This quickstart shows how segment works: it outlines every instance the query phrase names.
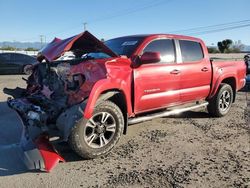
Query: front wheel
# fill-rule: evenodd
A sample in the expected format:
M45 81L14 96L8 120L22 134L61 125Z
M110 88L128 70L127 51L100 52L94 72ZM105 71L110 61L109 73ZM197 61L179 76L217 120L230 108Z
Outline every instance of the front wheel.
M117 105L110 101L104 101L96 106L92 117L88 120L83 119L78 122L73 128L70 135L69 139L69 143L71 147L77 154L86 159L94 158L105 154L109 152L116 144L121 136L124 128L124 120L123 115L121 111Z
M227 84L223 83L222 83L219 88L217 93L209 102L209 104L207 108L210 115L214 116L215 117L221 117L226 115L229 111L231 107L233 100L233 91L231 86Z
M27 64L23 66L23 71L22 72L27 75L31 75L32 73L32 65L31 64Z

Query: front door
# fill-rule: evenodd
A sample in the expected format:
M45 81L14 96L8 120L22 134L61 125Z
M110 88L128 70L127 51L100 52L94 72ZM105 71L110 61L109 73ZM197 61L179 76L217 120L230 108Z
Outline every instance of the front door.
M161 61L158 63L144 64L134 70L134 109L135 113L140 113L144 112L158 109L173 105L178 103L180 99L180 89L179 85L180 75L177 67L180 66L176 62L175 46L173 40L169 39L158 39L150 42L144 49L142 53L147 52L159 52L161 55Z

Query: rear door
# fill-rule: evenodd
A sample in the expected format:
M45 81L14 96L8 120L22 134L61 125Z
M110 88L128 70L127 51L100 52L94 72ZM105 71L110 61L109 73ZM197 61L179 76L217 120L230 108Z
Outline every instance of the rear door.
M146 52L160 52L161 56L161 62L157 63L147 64L142 65L134 70L134 109L135 113L139 113L166 107L174 104L178 103L180 99L179 84L180 77L179 73L175 71L177 66L176 59L176 55L174 41L171 39L158 39L150 42L144 49L141 53Z
M196 41L183 40L179 40L180 54L181 52L182 65L180 69L181 73L180 74L180 85L181 89L180 93L182 102L185 102L197 100L204 99L209 95L210 89L211 78L212 74L211 69L211 65L209 60L206 56L205 58L204 50L201 43Z
M16 65L14 64L13 63L13 59L14 57L12 53L4 53L0 54L0 70L1 74L6 74L17 73Z
M32 65L35 61L36 60L32 57L24 54L15 54L15 60L12 62L16 65L17 71L19 71L21 74L23 71L23 69L25 65Z

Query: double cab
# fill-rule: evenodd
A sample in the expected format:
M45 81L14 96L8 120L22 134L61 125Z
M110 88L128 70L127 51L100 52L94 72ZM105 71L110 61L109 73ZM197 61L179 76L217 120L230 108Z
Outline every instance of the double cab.
M246 66L244 61L215 61L210 59L207 48L202 40L193 37L169 34L159 34L137 35L121 37L102 42L87 31L77 35L63 40L56 38L44 48L40 52L38 56L39 64L33 66L32 75L27 79L27 89L18 88L14 91L5 88L5 92L13 95L15 99L9 99L8 103L10 107L16 110L21 117L25 127L29 127L31 132L33 127L41 128L39 134L47 134L51 137L56 135L61 141L68 141L73 150L83 158L94 158L107 153L115 146L122 134L126 133L128 125L203 107L207 107L208 112L211 116L218 117L226 115L235 101L237 91L244 87L246 80ZM74 54L74 59L68 60L60 60L64 53L69 51ZM32 139L35 140L38 134L34 134Z

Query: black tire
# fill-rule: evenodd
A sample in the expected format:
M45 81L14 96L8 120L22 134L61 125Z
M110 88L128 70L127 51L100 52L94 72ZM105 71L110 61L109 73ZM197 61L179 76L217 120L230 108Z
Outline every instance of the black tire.
M221 117L226 115L229 111L231 107L233 100L233 91L231 86L227 84L223 83L219 86L219 88L216 95L209 101L209 106L208 104L207 109L210 115L214 117ZM225 105L223 102L224 99L222 99L223 97L222 95L224 94L227 93L229 97L226 101L225 99ZM221 107L223 106L224 108Z
M25 65L24 65L22 69L22 73L26 75L31 75L32 74L32 70L29 68L33 66L31 64L27 64Z
M94 110L93 115L90 120L82 119L73 127L69 139L69 143L72 149L80 156L85 159L90 159L98 157L108 153L116 144L121 136L123 132L124 126L124 118L122 113L120 109L117 105L110 101L103 101L96 106ZM106 121L114 121L115 125L115 131L111 133L106 130L108 130L105 126L105 133L100 133L104 135L98 137L97 135L100 134L97 129L97 126L101 127L99 126L103 123L99 122L100 125L96 125L95 128L90 127L92 126L98 123L99 118L102 114L109 114L108 119ZM101 138L106 134L114 134L110 138L109 142L105 146L100 146L103 142ZM91 135L95 135L96 139L88 143L88 139ZM98 148L92 147L94 146L98 147L98 143L100 147ZM100 121L104 120L102 116ZM87 129L93 129L92 132ZM90 135L88 138L87 131ZM105 122L106 124L108 126L108 122ZM98 118L97 119L91 119L93 118ZM105 138L107 142L108 139ZM93 121L95 124L92 124ZM113 131L113 126L112 129Z

